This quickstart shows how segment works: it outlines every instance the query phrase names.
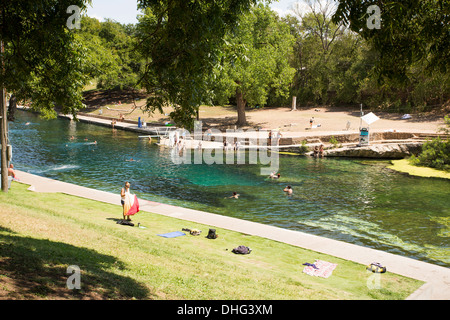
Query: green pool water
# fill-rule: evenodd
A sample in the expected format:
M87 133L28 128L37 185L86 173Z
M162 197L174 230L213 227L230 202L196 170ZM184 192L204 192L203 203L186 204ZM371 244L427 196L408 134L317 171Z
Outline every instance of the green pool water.
M260 175L261 164L175 164L171 159L171 149L150 145L146 139L139 139L138 134L117 130L114 134L110 128L60 119L45 121L30 113L18 111L18 119L10 125L10 139L13 146L13 162L19 170L88 187L119 193L124 181L130 181L134 193L144 199L230 216L331 238L390 252L448 267L450 266L449 244L450 228L450 180L413 177L387 170L384 162L326 158L322 159L280 155L281 180L272 180ZM295 194L289 198L282 190L287 185L291 185ZM239 199L228 199L234 190L240 195ZM124 161L131 158L138 160L133 162Z

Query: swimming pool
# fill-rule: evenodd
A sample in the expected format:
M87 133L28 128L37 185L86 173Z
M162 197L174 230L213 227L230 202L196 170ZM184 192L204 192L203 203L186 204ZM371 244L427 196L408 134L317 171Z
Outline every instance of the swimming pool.
M244 219L314 234L390 252L449 267L450 203L450 180L413 177L387 170L383 162L327 158L321 159L293 156L280 156L280 166L281 180L272 180L260 174L261 164L176 164L171 159L171 149L159 147L149 143L147 139L139 139L137 134L84 123L78 123L64 119L42 120L32 113L17 111L17 121L10 124L10 139L13 146L13 162L17 169L31 173L92 188L119 193L124 181L130 181L132 192L145 199ZM288 198L282 190L287 185L291 185L295 194ZM228 199L235 190L240 195L239 199ZM131 158L137 161L125 161Z

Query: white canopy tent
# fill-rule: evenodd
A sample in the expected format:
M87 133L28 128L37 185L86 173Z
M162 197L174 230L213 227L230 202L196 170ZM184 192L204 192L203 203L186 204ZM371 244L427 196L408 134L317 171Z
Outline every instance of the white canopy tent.
M380 119L379 117L374 114L374 113L371 112L366 115L365 115L360 118L369 125L375 122Z

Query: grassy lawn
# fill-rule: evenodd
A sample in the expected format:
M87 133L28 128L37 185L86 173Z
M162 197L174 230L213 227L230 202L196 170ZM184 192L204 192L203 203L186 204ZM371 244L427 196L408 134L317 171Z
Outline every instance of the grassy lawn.
M0 299L219 299L316 299L404 299L424 283L388 272L380 275L380 289L368 289L367 281L373 274L365 270L366 266L263 238L217 228L218 238L213 241L205 237L211 227L141 211L134 219L134 223L140 222L146 229L115 224L121 216L121 207L62 194L35 193L26 190L28 186L14 182L8 194L0 193ZM316 258L338 264L332 275L327 279L307 275L302 272L305 262L313 263ZM77 265L81 270L81 290L69 290L66 286L68 275L66 271L69 265ZM168 239L156 235L180 230L183 228L194 228L202 230L200 237L189 235ZM241 244L253 248L250 255L235 255L230 251Z
M428 177L441 178L450 179L450 173L442 170L438 170L433 168L416 166L411 164L408 159L403 159L399 160L395 160L391 161L392 164L388 168L390 169L416 176L424 177Z

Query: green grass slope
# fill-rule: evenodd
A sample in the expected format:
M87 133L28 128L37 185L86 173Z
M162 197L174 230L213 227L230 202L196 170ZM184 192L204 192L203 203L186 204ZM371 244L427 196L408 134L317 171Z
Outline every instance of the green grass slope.
M380 275L378 288L368 285L373 278L373 274L365 270L366 266L263 238L216 228L219 237L213 241L205 237L210 227L147 212L139 212L133 219L135 223L140 222L145 228L125 226L115 223L121 216L121 207L62 194L38 193L27 191L28 186L14 182L8 193L0 193L0 299L212 299L257 299L404 299L421 286L422 282L387 272ZM302 272L305 262L313 263L317 259L339 264L329 279L310 276ZM67 289L68 276L67 267L77 265L81 271L81 289ZM189 235L168 239L156 235L180 230L183 228L195 228L203 231L199 237ZM230 251L241 244L253 248L250 255L236 255Z

